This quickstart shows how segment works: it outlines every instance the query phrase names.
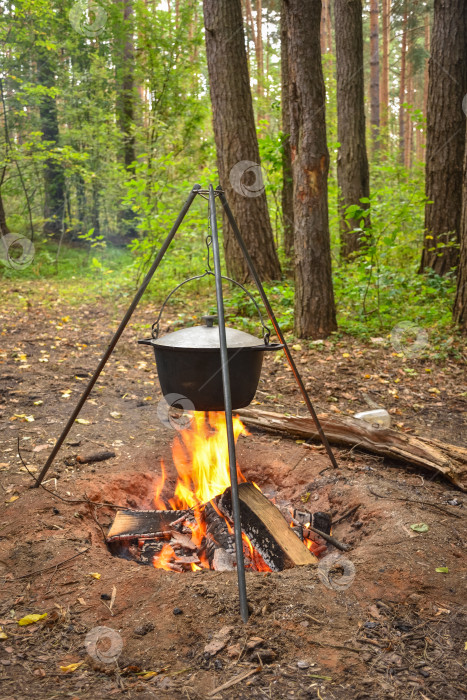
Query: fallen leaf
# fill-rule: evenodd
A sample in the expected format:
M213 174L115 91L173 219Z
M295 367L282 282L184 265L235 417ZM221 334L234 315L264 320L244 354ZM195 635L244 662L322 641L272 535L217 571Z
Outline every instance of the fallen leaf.
M214 635L212 639L204 648L204 653L213 656L223 649L226 645L230 637L234 627L224 626Z
M4 629L0 627L0 639L6 639L8 638L7 634L2 630Z
M89 425L90 423L90 421L80 418L78 418L74 421L76 422L83 425Z
M26 414L13 414L15 415L10 418L10 420L16 420L18 419L24 422L34 422L34 417L31 415L27 416Z
M71 673L75 671L82 665L83 665L84 661L80 661L80 662L70 664L66 666L60 666L60 670L65 673Z
M114 418L115 419L120 419L122 416L122 414L117 411L112 411L111 413L110 411L110 416Z
M33 402L33 405L38 406L43 404L43 401L42 400L38 400L38 401Z
M45 614L31 614L27 615L19 620L18 623L20 626L24 626L35 623L47 617L47 613L43 613Z
M7 503L11 503L19 499L19 495L14 495L7 501L4 502Z
M33 452L39 452L45 449L50 449L50 445L48 444L38 444L40 445L36 445L33 449Z
M85 600L81 597L76 600L81 604L81 605L86 606L86 604Z
M437 567L435 570L436 572L441 573L448 573L449 571L447 566L443 566L441 567Z
M95 579L98 580L101 578L101 574L96 572L91 573L89 575Z
M413 524L410 526L412 530L416 532L423 533L427 532L429 529L428 525L424 523L415 523L417 524Z

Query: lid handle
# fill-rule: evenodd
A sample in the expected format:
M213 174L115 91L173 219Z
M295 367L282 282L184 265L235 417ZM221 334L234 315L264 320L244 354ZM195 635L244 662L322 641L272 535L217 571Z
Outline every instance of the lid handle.
M211 328L213 327L214 322L218 319L217 315L205 315L201 317L202 319L205 323L206 327Z

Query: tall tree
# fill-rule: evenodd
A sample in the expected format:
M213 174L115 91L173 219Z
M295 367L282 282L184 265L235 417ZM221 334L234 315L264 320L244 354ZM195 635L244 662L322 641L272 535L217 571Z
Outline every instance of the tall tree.
M406 99L406 84L407 62L407 35L408 21L407 0L402 0L402 7L403 11L401 45L400 71L399 92L399 159L401 164L405 165L405 109L403 105Z
M294 187L295 259L295 332L298 337L323 338L337 328L332 281L327 192L329 157L326 140L325 107L325 89L321 63L320 36L321 0L283 0L287 17L288 39L288 55L290 78L289 89L291 113L291 140Z
M382 43L383 47L381 79L380 84L380 123L383 134L383 138L387 141L387 135L389 111L389 65L390 43L390 24L391 0L382 0Z
M462 101L467 91L467 3L463 0L435 0L429 72L429 85L427 115L426 186L427 203L425 207L425 236L420 271L431 268L440 275L446 274L457 264L461 214L463 165L465 142L466 119L462 109Z
M355 231L359 226L359 220L347 219L345 213L350 204L366 208L367 204L361 204L360 199L369 197L369 172L365 133L363 50L362 0L335 0L334 5L337 72L337 106L339 151L337 161L337 172L339 192L340 227L340 248L342 257L347 258L361 247L361 238L359 233Z
M372 144L376 151L379 147L380 113L379 62L379 0L370 0L370 84L371 116L371 125Z
M466 143L464 164L462 214L460 229L460 249L456 296L453 311L453 319L460 327L463 332L467 334L467 130L466 133Z
M282 149L282 190L281 195L284 238L284 247L286 255L290 257L293 253L294 239L293 183L291 149L290 141L291 123L291 115L289 97L289 81L287 15L283 3L281 9L281 94L282 130L283 134Z
M262 96L264 92L264 56L262 32L262 0L256 0L256 19L257 23L256 32L256 51L257 73L257 83L258 95Z
M48 143L48 148L54 148L58 146L60 141L58 117L56 99L52 91L55 87L55 73L51 51L43 40L36 39L37 53L37 82L44 90L40 100L39 110L40 120L40 126L43 141ZM65 208L65 177L62 163L57 158L51 157L44 162L44 223L43 232L53 237L59 237L62 231Z
M121 25L122 33L122 40L120 44L120 54L118 58L117 74L118 80L117 114L118 122L122 137L121 159L125 169L131 178L134 174L135 150L135 99L136 93L134 75L134 57L133 24L134 13L133 0L121 0L123 20ZM125 229L124 233L130 238L134 237L136 230L133 223L135 216L133 211L128 207L119 212L119 219ZM93 191L93 209L98 212L98 193Z
M259 274L264 279L279 279L280 267L275 247L260 167L260 158L255 126L248 71L240 0L203 0L206 48L213 115L213 124L220 181ZM244 281L248 276L247 267L224 215L224 245L228 273Z

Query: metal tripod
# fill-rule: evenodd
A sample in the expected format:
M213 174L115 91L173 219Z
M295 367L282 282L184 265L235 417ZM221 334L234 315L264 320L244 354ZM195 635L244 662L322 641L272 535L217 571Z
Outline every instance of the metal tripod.
M236 455L232 416L232 410L224 312L220 255L215 205L215 197L220 199L249 269L276 333L284 347L286 357L333 466L337 468L337 463L291 354L283 334L280 328L224 194L222 189L219 185L215 191L211 184L208 190L202 190L200 185L195 184L181 211L136 294L83 393L48 458L33 487L39 487L49 469L114 349L150 281L168 249L185 216L197 195L208 198L214 265L222 376L228 447L232 500L240 609L242 620L246 623L249 617L243 553L242 533L236 464Z

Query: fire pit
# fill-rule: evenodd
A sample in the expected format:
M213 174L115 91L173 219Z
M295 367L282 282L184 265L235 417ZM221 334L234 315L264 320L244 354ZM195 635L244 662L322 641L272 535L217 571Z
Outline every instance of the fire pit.
M161 461L161 477L155 488L154 499L155 511L119 511L107 536L108 547L113 554L166 570L178 572L212 569L219 571L234 570L236 566L232 508L225 417L223 413L193 412L190 426L180 432L173 442L173 460L179 477L171 498L164 498L166 483L165 465ZM314 538L308 528L313 516L278 507L263 494L257 485L246 481L237 464L245 568L254 571L277 571L296 566L316 563L316 556L327 548ZM248 433L238 417L233 418L235 440ZM321 514L320 527L329 534L330 522L325 513Z

